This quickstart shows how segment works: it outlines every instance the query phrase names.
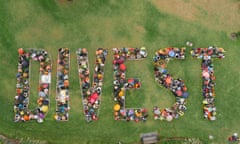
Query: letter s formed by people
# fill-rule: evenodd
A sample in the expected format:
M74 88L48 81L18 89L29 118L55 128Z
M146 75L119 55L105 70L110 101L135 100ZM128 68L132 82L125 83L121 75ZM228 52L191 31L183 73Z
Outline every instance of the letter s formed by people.
M174 104L171 108L162 108L162 109L157 106L154 106L153 111L153 115L155 120L159 119L162 120L172 121L172 120L184 115L184 111L187 109L186 104L186 100L188 96L187 88L184 82L181 78L174 79L172 75L168 72L167 68L167 64L173 59L181 60L185 59L185 48L181 48L181 49L177 48L169 47L168 48L160 49L156 52L154 58L153 56L154 66L154 74L156 82L160 84L171 91L175 97L176 100Z

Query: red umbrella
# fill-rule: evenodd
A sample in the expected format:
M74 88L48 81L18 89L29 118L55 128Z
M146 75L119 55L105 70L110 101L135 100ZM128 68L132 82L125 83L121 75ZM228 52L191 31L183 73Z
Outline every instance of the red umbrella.
M126 69L126 65L124 64L120 64L120 67L119 67L121 71L125 71Z
M126 59L122 56L116 60L116 63L119 64L123 64L125 60Z
M134 79L133 78L129 78L128 81L128 83L134 83Z
M24 53L24 52L23 48L19 48L18 51L19 55L25 54Z

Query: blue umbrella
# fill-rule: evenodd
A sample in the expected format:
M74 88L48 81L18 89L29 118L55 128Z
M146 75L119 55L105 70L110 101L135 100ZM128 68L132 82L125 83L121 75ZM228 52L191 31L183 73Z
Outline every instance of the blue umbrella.
M174 57L175 55L175 53L172 49L170 52L169 50L169 55L170 57Z

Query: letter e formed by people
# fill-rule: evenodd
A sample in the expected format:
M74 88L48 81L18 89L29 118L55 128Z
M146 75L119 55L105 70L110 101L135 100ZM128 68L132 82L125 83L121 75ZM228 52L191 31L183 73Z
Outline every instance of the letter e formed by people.
M113 65L114 72L113 91L115 104L113 108L114 110L114 119L117 120L136 121L134 122L145 121L148 115L146 109L147 108L126 108L125 104L127 99L126 92L126 90L133 89L138 89L141 87L141 83L139 79L137 78L126 78L126 65L124 62L127 60L142 60L146 58L147 56L146 48L144 47L140 47L142 48L113 48L114 52Z

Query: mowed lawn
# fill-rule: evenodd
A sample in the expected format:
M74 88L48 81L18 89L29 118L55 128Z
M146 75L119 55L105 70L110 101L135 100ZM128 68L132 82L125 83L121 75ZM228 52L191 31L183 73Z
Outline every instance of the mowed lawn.
M234 31L240 31L240 2L236 0L220 0L219 11L216 0L199 2L194 0L180 0L176 3L153 0L149 1L129 0L103 0L99 1L89 0L74 0L70 1L64 0L31 0L27 1L13 0L0 0L0 75L0 134L15 139L19 139L23 143L42 143L63 144L67 143L86 144L114 144L120 141L124 143L136 143L140 141L140 133L156 131L160 134L161 138L172 137L185 137L198 138L204 143L227 143L228 136L235 132L240 133L240 106L239 101L240 95L240 69L239 65L240 45L240 40L231 40L228 35ZM193 59L190 55L190 48L187 48L186 59L182 61L172 60L168 66L168 71L176 77L184 79L190 94L187 105L188 108L184 116L171 122L153 120L151 111L153 106L170 107L174 102L174 97L171 92L159 85L154 81L152 57L158 49L170 46L177 47L183 47L188 40L192 41L195 47L207 47L213 44L226 50L226 58L221 60L215 59L214 66L216 78L216 93L217 121L208 121L203 119L201 87L201 60ZM52 56L53 68L51 92L51 107L44 123L40 125L34 121L26 123L14 123L13 103L15 94L17 63L17 51L18 47L29 48L44 48ZM142 61L127 61L127 77L136 77L141 79L142 85L141 89L128 92L126 98L126 107L146 107L149 111L149 117L146 123L141 123L118 121L113 120L113 100L112 89L113 73L112 68L113 47L139 47L146 46L149 55L147 59ZM100 47L109 48L106 64L102 99L99 120L95 122L87 123L84 118L80 93L76 58L75 51L80 47L86 47L89 51L91 66L93 68L95 50ZM71 51L70 92L70 120L66 122L57 122L52 118L55 112L56 70L57 50L61 47L69 47ZM38 64L34 63L31 69L31 83L30 108L36 107L38 77ZM214 135L213 141L208 139L208 135Z

